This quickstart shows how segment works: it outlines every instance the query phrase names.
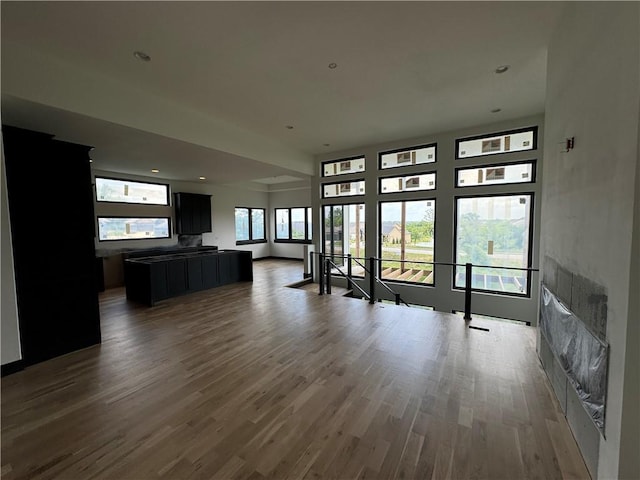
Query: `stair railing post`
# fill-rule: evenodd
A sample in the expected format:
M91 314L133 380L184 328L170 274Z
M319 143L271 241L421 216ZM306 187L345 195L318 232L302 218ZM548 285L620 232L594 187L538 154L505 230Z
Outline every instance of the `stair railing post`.
M375 264L375 258L370 256L369 261L369 271L370 275L369 280L370 280L369 291L370 296L369 301L370 305L375 303L375 279L376 275Z
M469 322L472 319L471 314L471 303L472 269L472 263L465 263L465 296L464 319Z
M396 305L400 305L400 295L399 293L395 293L395 303Z
M319 295L323 295L324 293L324 281L323 260L323 255L319 251L318 256L319 260L318 261L318 271Z
M326 292L327 294L331 294L331 262L330 257L327 257L325 261L326 263Z
M352 282L352 264L351 260L353 256L349 253L347 256L347 287L348 291L353 289Z

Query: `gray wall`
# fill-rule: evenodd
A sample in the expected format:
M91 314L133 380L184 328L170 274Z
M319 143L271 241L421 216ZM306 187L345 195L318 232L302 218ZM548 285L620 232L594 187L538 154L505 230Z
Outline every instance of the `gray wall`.
M319 200L320 194L312 195L316 212L315 225L321 225L319 205L364 202L366 219L366 256L377 256L378 200L436 198L435 262L453 262L454 210L454 196L530 192L534 193L533 243L532 248L532 267L537 268L539 261L539 251L538 246L540 210L540 179L543 169L542 147L545 137L543 115L538 115L460 130L435 134L343 151L334 152L317 157L317 172L320 172L321 162L360 155L366 155L366 188L364 197L343 197L336 199ZM437 142L437 163L413 167L411 171L437 171L436 191L396 194L391 199L389 195L377 195L378 153L383 151ZM462 137L485 134L531 126L538 126L538 150L455 160L455 139ZM511 161L537 159L537 182L533 184L516 184L486 187L454 188L454 169L458 167L499 163L506 160ZM393 284L392 288L410 303L433 306L438 311L464 310L464 292L452 289L452 268L438 265L435 272L436 282L434 287ZM479 293L473 294L472 313L508 318L537 324L539 274L534 273L532 277L532 294L530 298ZM321 177L315 176L311 192L320 192ZM318 252L321 248L321 236L313 240ZM330 182L340 181L348 176L326 178ZM384 170L383 176L397 174L392 170ZM361 178L363 174L354 174L354 178Z
M637 355L627 349L627 336L635 332L634 350L637 350L637 308L630 308L630 296L638 295L638 250L632 250L633 230L639 228L634 222L634 210L637 206L636 173L638 162L638 106L640 101L639 52L639 4L635 2L568 2L548 51L548 76L545 115L546 124L545 163L543 186L541 257L552 257L560 267L604 287L608 300L606 335L610 350L605 436L600 441L597 463L597 477L608 479L619 478L620 471L632 472L635 461L635 476L640 475L637 468L638 448L638 398L633 402L628 395L623 403L623 392L637 391L638 379ZM622 418L636 423L628 426L636 431L635 442L622 441ZM563 154L560 142L569 137L575 137L575 149ZM636 269L633 281L630 274L630 264ZM574 427L574 432L579 437L580 431Z

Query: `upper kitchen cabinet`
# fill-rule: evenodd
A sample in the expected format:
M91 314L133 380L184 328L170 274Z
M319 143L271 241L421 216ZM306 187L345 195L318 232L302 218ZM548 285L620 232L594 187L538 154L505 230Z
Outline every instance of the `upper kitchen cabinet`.
M182 192L174 193L174 200L176 220L176 234L199 234L212 231L211 214L211 195L206 195Z

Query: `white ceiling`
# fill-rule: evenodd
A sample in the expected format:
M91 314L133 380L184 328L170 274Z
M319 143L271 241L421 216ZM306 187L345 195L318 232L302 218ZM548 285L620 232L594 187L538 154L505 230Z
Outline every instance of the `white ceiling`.
M92 145L96 169L150 176L150 168L159 168L164 179L193 180L203 174L211 184L256 181L267 184L306 178L314 172L313 155L541 113L544 109L547 46L563 2L353 2L265 1L19 2L1 1L2 66L2 122L55 134L58 138ZM153 58L147 64L133 57L134 50L144 51ZM500 76L493 70L504 63L512 67Z

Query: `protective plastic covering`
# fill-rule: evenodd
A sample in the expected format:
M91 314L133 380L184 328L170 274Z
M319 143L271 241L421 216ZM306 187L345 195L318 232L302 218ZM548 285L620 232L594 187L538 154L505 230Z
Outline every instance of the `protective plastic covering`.
M540 324L541 330L560 364L565 371L571 384L577 393L585 408L600 431L604 432L607 378L608 350L608 345L590 333L582 321L563 305L546 287L542 284L540 318Z

